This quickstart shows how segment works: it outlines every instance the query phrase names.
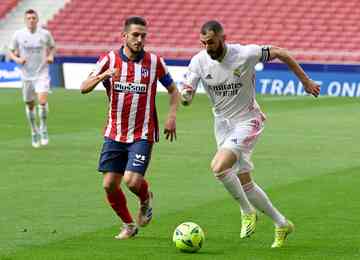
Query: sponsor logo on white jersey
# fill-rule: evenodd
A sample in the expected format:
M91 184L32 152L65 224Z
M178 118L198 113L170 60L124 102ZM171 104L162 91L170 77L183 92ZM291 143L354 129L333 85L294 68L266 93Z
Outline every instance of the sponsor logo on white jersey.
M229 96L234 96L238 94L243 85L241 82L233 82L229 83L226 83L218 85L210 86L214 92L215 95L218 96L224 96L222 97Z

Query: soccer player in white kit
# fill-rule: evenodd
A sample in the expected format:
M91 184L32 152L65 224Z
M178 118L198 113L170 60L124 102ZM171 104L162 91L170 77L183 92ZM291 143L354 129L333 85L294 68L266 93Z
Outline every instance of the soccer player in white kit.
M205 49L201 51L191 59L189 66L185 84L181 92L182 105L190 105L200 81L211 101L213 108L215 133L218 149L211 163L211 168L218 180L222 182L227 191L240 203L242 222L240 234L241 238L249 237L255 230L257 216L256 209L266 214L273 220L275 227L275 238L271 248L282 247L286 238L294 229L294 225L274 207L266 194L251 178L251 173L253 166L251 155L256 142L263 130L265 117L255 99L255 65L259 62L266 62L277 58L288 65L302 83L306 92L318 97L321 88L310 79L295 60L290 56L286 50L277 47L253 45L226 44L223 26L217 21L209 21L202 26L200 34L200 40Z
M47 145L49 140L46 121L48 112L48 94L50 87L49 68L48 64L53 63L54 59L55 45L54 39L49 31L42 28L38 27L39 18L37 12L32 9L25 11L25 18L26 28L16 31L11 42L9 55L11 59L21 66L21 75L23 87L23 99L26 105L26 114L31 128L32 140L32 146L37 148L41 145ZM40 123L39 128L36 123L35 101L36 95L38 100L38 114Z

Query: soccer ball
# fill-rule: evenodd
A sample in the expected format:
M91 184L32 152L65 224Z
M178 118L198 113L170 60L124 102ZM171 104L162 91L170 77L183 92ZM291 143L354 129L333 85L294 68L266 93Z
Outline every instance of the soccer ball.
M191 92L190 93L188 89L184 88L180 91L181 101L181 103L185 106L186 106L190 105L192 97L192 93Z
M173 236L173 241L176 247L177 248L184 252L197 252L202 246L205 239L204 233L200 226L195 223L191 222L187 222L180 224L175 230Z

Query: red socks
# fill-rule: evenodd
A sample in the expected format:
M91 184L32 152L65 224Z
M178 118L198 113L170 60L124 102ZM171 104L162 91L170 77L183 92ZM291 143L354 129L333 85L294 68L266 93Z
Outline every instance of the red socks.
M131 190L139 199L142 204L146 201L148 200L149 196L148 184L146 180L144 178L141 184L139 189L137 190L134 188L131 189Z
M144 203L147 199L148 201L149 195L148 184L146 180L144 179L140 187L138 194L136 194L139 198L141 203Z
M124 223L130 223L134 222L129 211L127 207L127 203L126 198L120 187L117 187L113 192L109 193L107 193L107 199L110 205L116 213L121 219Z
M130 223L134 222L129 211L127 207L127 203L126 198L120 187L117 187L115 190L110 193L106 193L107 197L107 199L110 205L116 213L121 219L124 223ZM133 191L137 196L140 200L141 204L148 200L149 196L148 184L146 180L143 180L141 184L140 189L137 191Z

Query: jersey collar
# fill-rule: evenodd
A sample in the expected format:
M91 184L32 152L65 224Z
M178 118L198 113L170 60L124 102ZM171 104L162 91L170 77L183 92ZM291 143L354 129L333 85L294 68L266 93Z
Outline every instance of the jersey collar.
M132 62L136 62L136 63L141 61L143 58L145 54L145 52L143 49L134 60L130 60L125 54L124 51L124 47L122 46L119 51L120 56L123 61L127 62L132 61Z
M26 29L29 33L34 34L40 29L38 28L37 26L33 32L27 27L26 28Z
M218 60L219 63L223 62L228 52L228 48L227 44L224 44L224 51L222 56L221 59Z

